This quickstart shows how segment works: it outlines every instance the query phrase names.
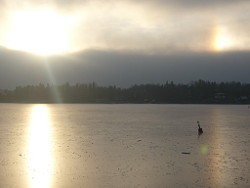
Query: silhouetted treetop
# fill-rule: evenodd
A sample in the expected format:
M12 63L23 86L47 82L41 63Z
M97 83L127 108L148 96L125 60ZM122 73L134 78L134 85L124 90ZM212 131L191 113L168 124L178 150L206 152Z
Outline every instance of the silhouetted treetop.
M163 84L146 84L134 85L128 88L121 88L114 86L98 86L95 82L86 84L82 84L78 83L74 85L67 83L61 85L37 84L39 85L17 86L13 91L4 90L0 90L0 102L10 102L33 103L206 103L204 104L227 103L236 104L245 103L245 104L250 102L250 84L235 82L221 82L219 83L201 80L193 81L188 84L177 84L168 81Z

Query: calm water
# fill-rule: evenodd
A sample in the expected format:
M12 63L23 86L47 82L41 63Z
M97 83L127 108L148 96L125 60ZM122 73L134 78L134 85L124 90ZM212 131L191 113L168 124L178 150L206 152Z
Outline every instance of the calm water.
M0 104L0 187L7 188L90 188L156 188L209 187L213 188L224 187L235 187L246 188L250 186L250 110L249 106L213 105L91 105L51 104L47 105L15 104ZM197 120L199 120L204 132L202 136L197 136Z

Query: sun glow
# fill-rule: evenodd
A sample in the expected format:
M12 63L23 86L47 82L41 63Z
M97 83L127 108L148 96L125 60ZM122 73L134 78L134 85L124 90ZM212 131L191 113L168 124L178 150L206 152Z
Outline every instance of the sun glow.
M48 111L47 107L42 105L38 105L33 108L32 113L32 118L29 132L28 149L28 169L31 188L49 188L51 183L52 173L52 166L53 164L51 152L51 130Z
M68 21L66 17L55 12L51 10L28 10L24 11L20 11L13 14L11 21L11 27L7 41L7 46L12 49L30 52L42 55L48 55L66 52L69 50L69 25Z
M225 27L221 26L217 26L215 29L214 40L213 39L212 49L215 51L224 51L228 50L233 49L235 45L234 44L232 36L230 36L229 30Z

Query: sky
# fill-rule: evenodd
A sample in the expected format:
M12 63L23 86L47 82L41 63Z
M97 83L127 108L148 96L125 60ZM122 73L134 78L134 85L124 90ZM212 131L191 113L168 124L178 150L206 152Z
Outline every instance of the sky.
M186 83L193 80L202 79L216 81L233 81L250 82L249 77L246 70L250 68L250 1L246 0L138 0L40 0L33 1L29 0L0 0L0 88L12 88L18 85L35 84L42 82L56 83L71 82L69 83L95 82L106 85L113 84L124 87L134 84L147 83L160 83L171 80ZM28 75L25 70L32 70Z

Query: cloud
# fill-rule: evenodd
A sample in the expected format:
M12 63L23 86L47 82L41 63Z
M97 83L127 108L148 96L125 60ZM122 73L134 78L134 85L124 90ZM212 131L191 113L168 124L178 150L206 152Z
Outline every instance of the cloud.
M149 53L181 53L184 51L210 51L214 43L217 28L222 27L227 28L231 41L236 47L226 49L235 50L250 50L248 35L250 28L249 24L250 20L249 11L250 5L249 1L239 0L241 1L225 0L213 0L209 1L205 0L137 0L139 1L125 0L121 1L115 0L109 0L105 1L99 0L44 0L30 1L26 0L22 1L12 0L8 0L9 10L20 9L26 7L34 8L49 7L58 11L75 20L71 26L69 34L70 42L73 51L92 49L119 50L139 51Z
M192 7L219 6L223 6L233 4L240 4L248 2L248 0L237 0L239 1L231 0L209 0L211 1L203 0L198 0L200 1L194 0L137 0L136 2L133 0L122 0L122 2L126 2L139 4L143 5L144 4L154 4L162 6L167 6L172 5L170 6L187 7L185 8ZM36 0L35 2L33 1L29 1L29 3L39 3L37 4L51 3L51 2L58 5L58 6L65 7L77 6L80 4L97 3L101 3L105 4L110 3L114 4L120 1L114 0L109 0L105 1L101 0L51 0Z
M67 82L74 83L78 82L85 83L94 81L102 85L114 84L125 87L137 83L158 83L170 80L177 82L186 82L199 79L218 81L238 81L249 82L249 61L250 41L249 37L250 27L250 2L241 0L237 1L231 0L199 0L125 0L121 1L117 0L38 0L34 1L30 0L0 0L0 46L8 47L6 42L7 34L11 32L13 27L11 20L12 16L18 11L32 10L33 11L47 9L54 11L70 22L69 27L64 25L67 30L72 52L69 56L54 57L44 58L23 53L0 49L0 88L12 88L18 85L34 84L51 82L51 74L54 78L59 84Z
M72 84L79 83L86 83L95 82L101 85L116 85L122 87L128 87L134 84L151 83L163 83L167 81L173 81L179 83L188 83L195 80L201 79L213 81L238 81L250 83L249 75L250 63L249 65L250 52L230 52L217 54L213 53L188 53L180 55L149 55L136 53L109 51L87 51L67 56L57 56L45 58L7 50L0 50L1 67L0 72L0 88L4 89L9 88L14 88L15 86L22 85L44 83L55 83L62 84L68 82Z
M3 20L2 15L4 14L5 8L5 1L4 0L0 0L0 22L2 18Z
M204 7L202 8L209 6L209 7L222 6L226 6L232 4L241 4L247 2L247 0L241 0L237 1L233 0L209 0L211 1L203 0L167 0L139 0L139 2L144 3L146 2L149 3L163 5L169 5L188 8L193 8L200 7L198 8Z
M83 10L82 19L77 27L75 37L79 47L86 48L117 49L118 50L137 50L153 52L162 52L185 51L189 50L194 51L206 51L210 50L214 39L214 32L218 25L225 25L231 33L237 42L238 49L249 49L250 46L244 42L248 38L245 34L240 36L236 30L249 31L249 27L245 24L240 24L241 20L249 21L249 11L250 3L243 1L218 1L202 1L206 6L197 5L197 1L165 1L161 0L151 1L126 1L117 1L109 5L110 0L104 3L95 0L92 4L85 4ZM236 25L241 26L236 28Z

